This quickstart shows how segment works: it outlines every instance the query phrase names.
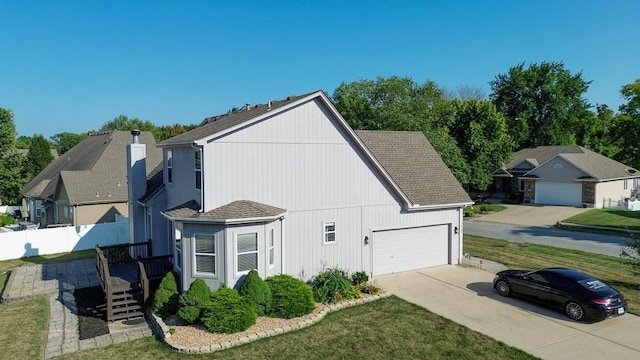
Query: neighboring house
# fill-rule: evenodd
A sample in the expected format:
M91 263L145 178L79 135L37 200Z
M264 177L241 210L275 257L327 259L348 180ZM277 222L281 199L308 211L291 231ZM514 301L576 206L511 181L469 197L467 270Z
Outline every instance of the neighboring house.
M234 288L250 269L257 269L262 277L285 273L306 281L326 267L336 267L350 271L365 271L373 276L461 262L463 210L472 201L421 132L353 131L322 91L312 93L254 106L248 105L237 111L207 119L197 128L159 143L164 155L163 182L135 182L143 187L134 191L141 211L131 211L136 242L153 238L155 253L161 241L174 256L174 266L179 276L182 291L186 290L195 278L202 278L215 290L223 283ZM143 154L144 145L131 144L131 154ZM143 158L132 158L129 163L136 163ZM155 232L149 237L148 228Z
M128 131L112 131L91 134L67 152L53 161L23 188L22 192L27 202L29 220L43 227L63 225L82 225L116 221L116 215L128 216L127 193L127 165L126 145L131 142L131 136ZM142 142L152 147L147 160L148 174L162 162L162 151L155 148L155 141L151 132L143 132L141 136Z
M640 172L635 169L604 156L579 146L542 146L534 148L521 150L515 153L512 161L501 169L494 172L494 186L497 192L514 193L523 193L525 202L540 204L575 206L586 206L598 208L608 207L608 203L622 201L629 198L633 189L638 187L640 183Z

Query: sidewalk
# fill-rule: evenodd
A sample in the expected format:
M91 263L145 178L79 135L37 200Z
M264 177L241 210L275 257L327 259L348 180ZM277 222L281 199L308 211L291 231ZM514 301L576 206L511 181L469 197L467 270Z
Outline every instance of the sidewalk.
M11 273L2 297L2 302L13 302L44 295L49 297L50 315L48 326L48 335L44 353L45 359L76 351L100 347L153 335L151 329L146 322L134 325L127 325L122 321L117 321L109 324L109 334L89 339L79 340L78 311L73 294L76 289L101 285L99 280L93 259L86 259L69 262L41 264L30 266L22 266L14 269Z

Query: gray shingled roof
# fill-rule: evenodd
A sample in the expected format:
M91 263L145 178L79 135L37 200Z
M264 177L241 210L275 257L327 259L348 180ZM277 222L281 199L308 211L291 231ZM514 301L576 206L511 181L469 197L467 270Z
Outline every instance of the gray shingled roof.
M238 219L274 218L285 214L287 210L247 200L243 200L235 201L204 213L199 212L200 207L194 199L190 201L164 212L167 217L184 219L205 220L218 220L220 221Z
M504 167L508 170L520 165L523 161L527 160L536 166L548 160L554 156L560 153L566 154L571 153L582 153L581 147L573 145L567 146L541 146L534 148L528 148L520 150L514 154L513 159Z
M262 104L246 106L236 111L207 118L201 122L200 126L196 128L163 141L158 144L160 146L176 143L180 143L197 141L248 121L287 105L317 92L317 91L298 96L290 96L283 100L270 101L270 104Z
M584 172L588 174L596 180L601 181L613 179L639 177L640 173L635 169L600 154L576 145L571 146L541 146L536 148L519 150L514 156L514 159L507 165L507 169L511 169L523 161L528 160L539 166L556 156L562 157Z
M357 135L401 190L414 205L429 206L434 205L472 203L468 195L432 146L422 132L382 131L374 131L356 131Z
M132 137L129 131L109 131L90 135L57 159L51 163L23 188L22 193L27 197L43 199L54 199L59 183L63 182L70 201L71 205L94 203L127 202L126 160L126 145L132 143ZM155 141L151 132L143 131L139 138L140 143L146 144L146 165L148 174L162 162L162 151L155 146Z

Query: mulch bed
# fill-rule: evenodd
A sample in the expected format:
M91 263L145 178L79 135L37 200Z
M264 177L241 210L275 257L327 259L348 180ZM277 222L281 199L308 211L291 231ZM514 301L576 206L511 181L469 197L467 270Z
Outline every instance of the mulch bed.
M106 299L100 286L86 288L78 289L74 290L74 295L78 312L79 339L82 340L104 335L110 333L106 319Z

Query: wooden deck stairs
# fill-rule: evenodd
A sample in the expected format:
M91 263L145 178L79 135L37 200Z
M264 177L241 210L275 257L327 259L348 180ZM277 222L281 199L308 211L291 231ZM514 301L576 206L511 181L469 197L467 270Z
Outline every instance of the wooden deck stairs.
M151 242L146 242L102 247L96 246L96 265L106 301L107 320L111 321L143 317L145 305L149 297L152 287L159 282L166 273L172 270L171 255L151 257Z

